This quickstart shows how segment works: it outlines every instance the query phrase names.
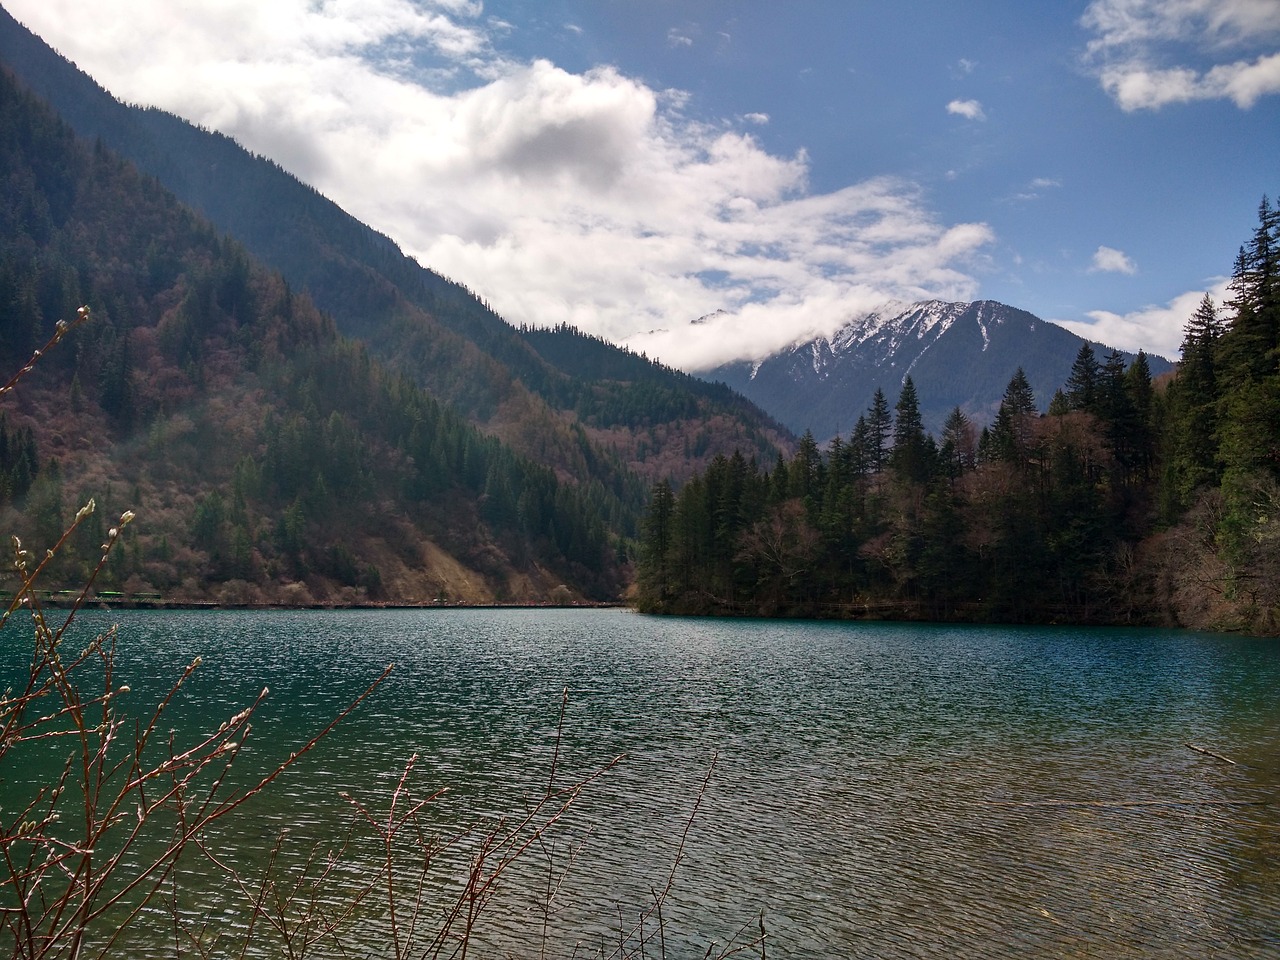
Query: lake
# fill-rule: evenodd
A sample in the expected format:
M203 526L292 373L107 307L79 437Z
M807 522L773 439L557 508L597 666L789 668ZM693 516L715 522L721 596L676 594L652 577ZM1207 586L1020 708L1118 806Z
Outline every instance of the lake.
M243 776L296 748L393 662L396 668L368 702L216 838L245 878L260 875L282 827L289 829L277 861L280 876L299 877L308 850L329 851L346 832L353 809L342 793L384 809L411 755L418 757L410 784L418 797L449 788L422 813L432 837L461 837L434 861L424 900L451 889L486 825L526 812L553 780L560 788L602 770L566 814L514 863L478 925L470 956L641 955L625 936L677 868L650 956L701 957L765 933L769 957L1262 957L1280 954L1280 648L1274 641L1170 631L664 619L618 610L432 610L414 611L122 611L85 614L80 631L120 622L121 675L137 705L151 703L194 655L204 662L168 717L180 740L217 724L271 688L238 766ZM184 863L188 925L233 930L245 921L234 890L206 861ZM386 956L387 916L372 901L362 906L345 944L358 956ZM350 848L329 896L335 902L383 852L363 839ZM160 933L130 945L131 955L173 956L172 935ZM5 633L3 670L11 676L25 664L21 633ZM21 772L2 772L10 791Z

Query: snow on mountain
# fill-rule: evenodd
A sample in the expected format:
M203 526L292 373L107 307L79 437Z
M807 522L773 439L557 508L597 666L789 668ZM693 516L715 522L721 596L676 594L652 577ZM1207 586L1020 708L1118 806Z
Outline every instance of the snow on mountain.
M937 432L948 413L957 405L978 424L990 422L1011 376L1022 366L1042 408L1065 381L1083 340L1069 331L1026 312L994 301L956 303L933 300L915 303L891 303L851 319L830 336L800 343L769 357L728 364L702 374L707 379L725 381L796 432L810 429L821 442L841 433L847 435L859 415L864 413L878 387L893 404L906 377L913 377L926 426ZM1153 375L1172 366L1162 358L1150 357ZM1110 348L1095 344L1100 359L1106 356Z
M728 315L726 310L718 309L710 313L702 316L690 322L692 326L704 325L712 321Z

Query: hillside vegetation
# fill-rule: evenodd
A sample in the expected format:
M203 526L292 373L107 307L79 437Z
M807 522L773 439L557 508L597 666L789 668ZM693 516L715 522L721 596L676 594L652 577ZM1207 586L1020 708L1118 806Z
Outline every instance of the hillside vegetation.
M667 474L682 478L708 464L714 455L742 448L767 459L792 448L791 434L741 397L564 327L548 330L514 329L464 286L436 274L402 253L392 240L365 225L266 158L254 156L226 136L194 126L167 112L122 104L0 9L0 56L82 136L97 139L156 178L180 200L192 207L332 317L340 333L366 343L371 354L516 452L554 470L561 479L597 483L617 497L619 527L632 534L650 482Z
M0 180L0 364L12 371L25 364L59 319L74 317L81 303L94 317L51 353L7 400L0 423L0 511L30 549L44 551L79 505L95 495L107 515L131 508L142 517L114 558L102 589L188 600L326 602L532 601L616 598L624 582L625 508L618 491L592 481L573 483L476 428L404 374L381 365L363 345L344 338L312 302L102 144L87 145L9 74L0 70ZM90 522L76 554L61 554L49 585L76 583L104 535Z

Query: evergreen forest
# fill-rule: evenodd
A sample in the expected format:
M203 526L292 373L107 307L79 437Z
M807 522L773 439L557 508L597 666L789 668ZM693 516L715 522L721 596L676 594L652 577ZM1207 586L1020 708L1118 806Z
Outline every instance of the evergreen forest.
M1235 261L1226 303L1205 298L1187 322L1177 370L1154 381L1143 353L1127 364L1117 351L1100 357L1088 343L1080 348L1066 381L1041 413L1022 370L1013 370L993 424L978 429L957 407L936 439L923 429L916 386L908 376L893 409L880 391L847 438L837 437L825 451L806 433L793 456L762 464L739 453L720 457L680 487L665 479L655 485L642 533L637 591L639 609L661 613L903 618L1015 622L1140 623L1277 633L1280 622L1280 213L1264 196L1256 225Z

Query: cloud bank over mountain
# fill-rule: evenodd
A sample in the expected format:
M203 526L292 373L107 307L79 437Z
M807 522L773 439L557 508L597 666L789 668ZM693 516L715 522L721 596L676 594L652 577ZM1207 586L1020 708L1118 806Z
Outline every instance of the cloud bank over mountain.
M165 3L135 2L132 14L52 0L43 15L29 18L38 33L46 19L89 17L68 56L89 63L101 81L124 99L162 98L158 105L226 133L278 162L399 242L426 265L470 284L511 322L544 325L568 322L649 351L678 366L708 365L770 349L837 325L859 301L937 295L961 299L977 293L971 268L994 236L984 223L939 224L915 184L891 177L875 178L824 194L808 189L809 157L771 154L747 131L767 119L760 113L713 125L686 117L681 93L654 89L607 66L574 75L546 60L514 63L495 54L488 37L503 26L485 18L480 4L453 2L418 5L396 0L361 5L231 2L200 18L177 13ZM669 330L720 307L735 315L702 342ZM431 85L422 82L414 52L425 46L434 53ZM143 68L126 59L139 43L156 54Z
M1117 347L1152 349L1176 338L1185 316L1172 329L1141 327L1173 318L1129 309L1171 257L1148 249L1162 234L1149 207L1114 223L1114 205L1098 192L1089 222L1068 223L1087 208L1078 191L1103 189L1098 168L1072 175L1061 151L1017 124L1055 122L1042 101L1010 99L1036 86L996 71L997 52L982 61L951 51L933 78L912 34L913 77L873 88L878 96L847 100L806 93L813 85L874 76L873 56L894 56L894 22L873 11L859 14L872 44L846 64L808 58L822 36L806 21L769 11L769 46L749 48L744 21L712 22L691 8L679 23L640 22L656 12L568 3L555 14L492 0L371 0L365 3L236 0L180 6L153 0L7 0L6 8L123 99L156 105L226 134L275 161L396 241L424 264L465 283L514 324L572 324L691 370L770 352L833 331L851 315L890 300L997 298L1022 303L1018 293L1058 288L1046 297L1084 317L1132 316ZM1056 93L1072 76L1114 116L1214 97L1233 115L1280 90L1276 0L1095 0L1078 20L1071 56L1031 58L1059 69L1040 83ZM649 69L626 71L599 51L607 27L613 38L653 26ZM843 158L811 149L819 137L874 116L894 117ZM735 89L710 106L710 88L732 72L740 55ZM897 126L909 130L890 162L879 159ZM1011 148L1041 141L1054 164ZM1027 8L1012 6L995 19L1013 26ZM787 63L756 62L764 49L794 58ZM716 319L691 330L689 320L718 312ZM742 83L769 71L768 81L748 90ZM1052 37L1045 23L1027 25L1035 36ZM1179 294L1165 283L1151 299ZM794 81L796 97L777 98Z

